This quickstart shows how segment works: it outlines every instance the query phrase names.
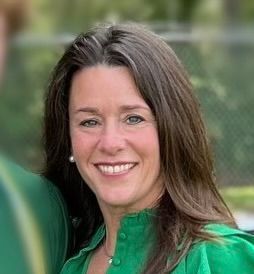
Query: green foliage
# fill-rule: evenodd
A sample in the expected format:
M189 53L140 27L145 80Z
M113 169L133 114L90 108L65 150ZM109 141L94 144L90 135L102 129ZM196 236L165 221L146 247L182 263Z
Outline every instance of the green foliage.
M92 0L57 0L53 1L45 0L33 0L34 14L34 23L30 25L32 30L38 30L46 32L72 32L77 33L85 30L92 25L99 22L132 21L140 22L163 21L172 21L190 23L194 19L195 11L201 1L199 0L181 0L177 1L173 0L142 0L138 1L134 0Z
M254 187L226 187L228 188L223 188L221 191L222 195L229 206L233 211L246 211L253 212L254 210Z
M23 165L33 169L38 169L42 162L41 139L41 135L43 108L44 95L50 71L63 49L59 48L59 53L56 49L38 48L27 47L14 48L11 52L9 68L5 85L1 94L0 109L0 124L1 128L0 143L0 150L9 155Z

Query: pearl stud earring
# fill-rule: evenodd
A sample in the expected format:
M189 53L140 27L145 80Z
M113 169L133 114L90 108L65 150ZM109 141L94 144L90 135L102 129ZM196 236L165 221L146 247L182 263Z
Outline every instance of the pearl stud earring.
M74 157L72 154L70 157L69 155L69 162L74 163L75 162Z

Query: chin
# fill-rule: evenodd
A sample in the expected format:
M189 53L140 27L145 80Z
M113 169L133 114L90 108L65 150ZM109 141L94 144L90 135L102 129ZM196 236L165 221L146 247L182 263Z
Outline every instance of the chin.
M109 196L107 195L103 197L101 197L101 199L103 202L105 204L112 207L122 207L124 208L129 207L134 204L135 204L135 199L129 195L125 194L127 193L122 194L116 193L111 193Z

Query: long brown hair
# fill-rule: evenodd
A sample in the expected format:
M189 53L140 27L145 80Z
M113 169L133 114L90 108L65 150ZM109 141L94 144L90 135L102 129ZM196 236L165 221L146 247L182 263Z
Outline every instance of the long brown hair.
M217 190L214 182L213 169L213 164L205 129L201 116L198 103L193 93L189 79L183 67L170 47L157 36L144 28L133 24L123 24L99 27L77 37L66 51L54 70L46 99L44 140L46 156L45 170L44 175L55 183L61 190L68 204L70 215L75 217L75 230L76 240L74 248L78 249L90 240L91 236L103 221L101 213L95 196L82 179L75 165L69 163L68 158L71 152L68 119L68 112L69 90L73 75L82 69L100 64L105 64L111 66L125 66L131 72L140 93L151 109L157 122L160 146L161 168L166 190L158 203L155 230L157 234L157 242L150 255L144 273L161 273L166 270L171 272L191 246L194 240L213 239L213 236L203 230L204 225L213 222L230 224L235 225L231 214ZM169 256L171 261L167 266Z

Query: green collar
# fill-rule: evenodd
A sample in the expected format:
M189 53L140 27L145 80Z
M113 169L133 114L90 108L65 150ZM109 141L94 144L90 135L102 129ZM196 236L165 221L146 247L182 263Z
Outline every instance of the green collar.
M146 234L151 236L152 232L153 220L156 215L154 207L153 209L145 209L139 212L131 213L124 216L122 218L120 221L120 227L118 231L118 237L125 237L124 234L133 239L135 239L139 233L143 236ZM102 224L97 230L91 239L90 243L87 246L80 250L78 254L71 259L77 258L88 252L93 250L97 248L98 246L103 240L105 238L106 232L105 224ZM145 241L147 239L144 237Z
M154 223L154 219L156 216L156 211L153 207L153 209L145 209L139 212L131 213L124 216L122 218L120 221L120 226L118 232L118 238L126 237L122 235L127 235L130 239L134 240L139 235L141 235L145 242L151 235L154 241L155 235L153 227ZM97 248L99 244L101 244L106 235L106 231L105 224L102 224L97 230L91 239L90 243L79 252L74 258L80 257L84 254ZM233 229L228 230L228 226L221 224L208 224L203 228L209 232L214 233L219 236L223 236L231 234L236 231ZM181 243L177 249L180 250L182 246ZM200 241L199 240L195 240L194 244Z

